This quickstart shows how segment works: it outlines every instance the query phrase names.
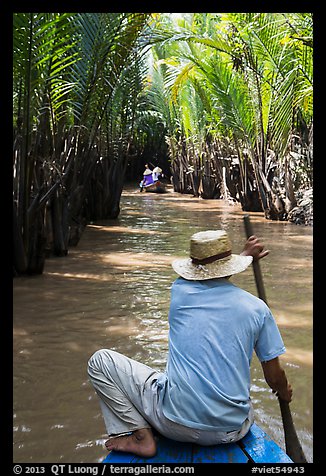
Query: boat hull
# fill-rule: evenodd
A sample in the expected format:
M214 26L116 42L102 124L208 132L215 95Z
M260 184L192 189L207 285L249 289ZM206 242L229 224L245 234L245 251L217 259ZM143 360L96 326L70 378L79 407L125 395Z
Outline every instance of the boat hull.
M146 191L144 192L161 193L165 193L166 191L166 189L165 184L159 181L156 182L149 185L144 186L143 189Z
M206 463L294 463L289 457L255 422L245 437L237 442L210 446L202 446L190 443L183 443L171 440L160 435L158 436L157 451L156 455L151 458L142 458L130 453L112 451L102 462L104 463Z

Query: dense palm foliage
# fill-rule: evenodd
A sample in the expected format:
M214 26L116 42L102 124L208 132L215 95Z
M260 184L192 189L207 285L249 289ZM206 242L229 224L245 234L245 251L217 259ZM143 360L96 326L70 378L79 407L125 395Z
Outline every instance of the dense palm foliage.
M14 156L14 210L15 272L42 272L45 254L51 252L57 255L65 255L69 245L77 242L88 218L115 217L119 214L119 201L123 183L123 172L132 138L136 99L141 87L141 64L138 54L138 45L150 15L141 13L112 13L108 14L88 13L67 14L49 13L16 13L14 17L14 121L15 133Z
M165 169L167 153L175 190L208 198L217 197L240 201L244 210L265 210L266 217L284 219L295 204L295 193L301 186L312 187L312 15L308 13L280 13L184 14L179 18L169 14L127 13L15 13L13 17L14 172L13 177L14 273L41 273L47 254L66 255L69 245L77 243L85 225L90 219L115 218L119 213L119 203L127 166L130 179L136 180L144 162L151 161Z
M177 28L170 16L163 17L153 37L157 69L161 81L153 85L163 84L161 96L169 97L169 109L166 100L162 109L159 94L153 90L159 101L155 107L165 118L176 187L181 191L187 191L204 196L230 196L228 188L234 187L234 176L239 174L239 180L231 195L238 197L245 209L263 208L268 218L283 218L295 203L294 183L305 181L307 185L311 185L312 175L312 14L279 14L250 13L245 14L188 14L179 19Z

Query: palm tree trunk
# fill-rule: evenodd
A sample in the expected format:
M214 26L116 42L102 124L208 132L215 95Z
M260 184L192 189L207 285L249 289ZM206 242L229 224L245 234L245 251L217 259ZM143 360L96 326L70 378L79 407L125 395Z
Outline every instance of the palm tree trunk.
M27 258L24 245L21 229L18 222L17 215L17 210L14 202L13 205L13 258L14 274L20 274L26 272L27 268Z

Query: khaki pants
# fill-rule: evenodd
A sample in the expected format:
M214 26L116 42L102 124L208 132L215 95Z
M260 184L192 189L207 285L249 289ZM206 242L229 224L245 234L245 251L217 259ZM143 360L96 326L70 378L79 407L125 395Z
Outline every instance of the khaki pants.
M100 403L108 436L120 435L140 429L153 427L161 434L173 440L196 443L202 445L211 445L236 441L244 437L249 430L254 420L252 406L247 419L239 430L228 432L210 431L190 428L167 419L163 414L160 396L161 388L157 381L162 374L147 366L112 350L102 349L93 354L88 363L88 374L92 384L100 399Z

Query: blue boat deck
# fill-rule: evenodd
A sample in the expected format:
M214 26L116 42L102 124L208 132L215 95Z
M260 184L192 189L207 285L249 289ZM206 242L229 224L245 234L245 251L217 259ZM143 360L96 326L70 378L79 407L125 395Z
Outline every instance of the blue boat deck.
M258 463L294 463L287 455L259 426L254 423L250 430L244 438L236 443L224 444L212 446L201 446L189 443L182 443L168 439L160 435L158 438L158 447L157 454L151 458L142 458L130 453L111 451L103 461L103 463L123 463L127 464L132 463L249 463L253 462Z

